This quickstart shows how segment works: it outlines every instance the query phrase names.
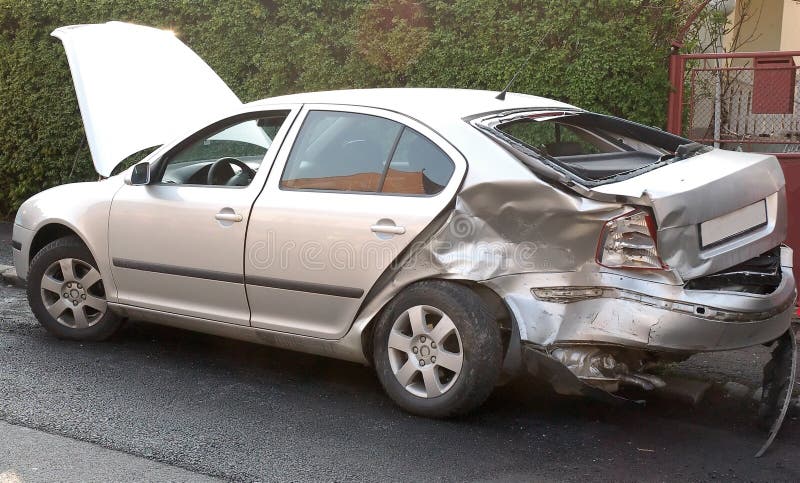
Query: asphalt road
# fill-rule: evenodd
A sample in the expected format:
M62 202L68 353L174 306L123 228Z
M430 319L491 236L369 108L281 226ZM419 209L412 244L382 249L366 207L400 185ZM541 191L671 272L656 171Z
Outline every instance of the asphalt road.
M427 420L402 413L386 398L370 369L357 365L142 323L129 323L110 342L78 343L57 340L41 329L29 312L22 288L0 287L0 421L34 429L227 480L595 480L704 480L718 478L749 480L800 480L800 423L796 414L787 421L772 449L761 460L752 457L766 436L754 427L755 407L750 401L728 397L716 386L699 407L655 399L642 409L616 408L590 401L557 396L528 378L497 389L485 406L472 416L450 421ZM767 351L759 348L718 355L705 355L674 369L694 377L747 382L757 380Z

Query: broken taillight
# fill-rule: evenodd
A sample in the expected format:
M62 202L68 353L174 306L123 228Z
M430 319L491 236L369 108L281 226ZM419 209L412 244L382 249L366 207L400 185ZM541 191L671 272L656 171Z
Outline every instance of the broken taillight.
M643 210L636 209L607 222L602 230L598 244L596 259L600 265L611 268L658 269L663 269L667 268L659 256L657 248L655 223L651 215Z

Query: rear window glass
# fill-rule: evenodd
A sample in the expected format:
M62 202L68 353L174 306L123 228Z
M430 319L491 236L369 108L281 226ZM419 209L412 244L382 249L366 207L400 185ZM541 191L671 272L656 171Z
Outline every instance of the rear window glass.
M511 147L556 169L582 181L587 185L596 185L619 180L679 159L678 146L684 146L684 152L693 142L656 129L609 116L584 112L552 112L534 111L529 113L519 113L500 118L490 118L482 123L494 134L510 143ZM701 152L701 147L691 146L691 155Z
M621 144L616 144L598 133L582 128L559 122L540 122L523 121L510 123L501 127L502 131L527 144L538 149L543 153L554 157L580 155L620 152L625 150Z

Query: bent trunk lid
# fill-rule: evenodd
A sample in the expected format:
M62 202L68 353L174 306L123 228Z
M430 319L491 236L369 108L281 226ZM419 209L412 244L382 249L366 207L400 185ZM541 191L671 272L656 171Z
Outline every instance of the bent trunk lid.
M58 28L51 34L62 41L67 55L88 142L96 171L103 176L109 176L116 165L127 157L144 149L163 144L192 127L198 127L241 105L241 101L208 65L171 32L122 22L109 22L104 24L75 25Z
M658 248L663 261L687 280L723 270L758 256L783 242L786 235L786 204L783 172L776 158L767 154L733 152L716 149L659 168L625 180L592 188L595 193L620 197L630 203L651 207L658 229ZM764 215L758 213L763 205Z

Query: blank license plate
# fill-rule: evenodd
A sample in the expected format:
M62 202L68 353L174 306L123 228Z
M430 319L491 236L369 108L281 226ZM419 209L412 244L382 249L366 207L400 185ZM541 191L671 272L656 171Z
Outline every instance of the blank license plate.
M730 213L702 223L700 226L701 244L703 248L720 243L731 238L762 226L767 223L767 219L766 204L765 199Z

